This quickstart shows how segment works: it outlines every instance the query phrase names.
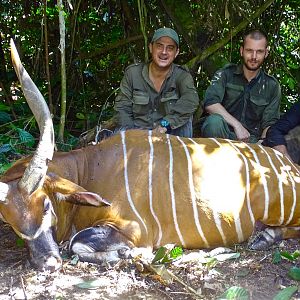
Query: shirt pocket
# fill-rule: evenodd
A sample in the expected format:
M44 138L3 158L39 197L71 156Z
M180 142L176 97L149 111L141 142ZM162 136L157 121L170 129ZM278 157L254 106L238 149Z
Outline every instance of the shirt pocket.
M172 111L173 107L179 98L175 91L171 91L173 92L166 92L160 100L164 107L165 112L166 114L170 114Z
M266 107L269 103L267 99L264 97L256 95L250 95L249 102L248 110L250 119L257 121L260 123L262 121L263 115L264 112Z
M138 91L134 91L133 94L133 111L134 115L144 115L148 114L149 110L149 104L150 98L148 94Z
M225 96L226 102L224 105L226 107L230 107L237 104L236 102L237 100L241 100L241 98L244 92L244 87L242 86L230 83L227 83L226 86L226 98Z

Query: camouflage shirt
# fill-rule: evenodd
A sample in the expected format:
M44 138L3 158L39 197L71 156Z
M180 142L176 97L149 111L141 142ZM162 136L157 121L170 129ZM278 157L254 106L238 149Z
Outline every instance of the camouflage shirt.
M153 84L150 79L148 70L149 64L140 63L138 64L130 65L126 70L120 85L120 91L115 102L115 109L117 112L117 117L119 126L129 128L135 128L152 129L156 127L162 119L169 121L171 128L175 129L184 125L190 118L198 107L199 99L197 91L194 85L193 79L187 68L172 63L172 67L159 92L156 91Z
M255 78L253 78L250 82L244 77L243 72L242 65L229 64L220 70L216 72L209 87L206 92L204 100L204 107L217 103L219 103L247 129L250 134L260 138L263 130L267 127L273 124L279 119L281 94L280 86L277 80L273 77L267 74L261 69Z

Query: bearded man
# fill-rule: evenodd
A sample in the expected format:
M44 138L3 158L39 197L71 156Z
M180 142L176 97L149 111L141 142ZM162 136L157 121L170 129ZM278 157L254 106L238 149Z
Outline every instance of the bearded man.
M240 54L243 62L239 65L233 64L229 64L220 70L216 72L205 94L204 101L204 109L206 116L202 122L201 133L202 137L216 137L242 141L251 143L255 143L264 138L269 127L279 119L280 109L281 92L279 83L274 77L269 75L262 69L262 65L269 53L267 36L260 30L252 30L244 35L243 39L243 43L240 48Z

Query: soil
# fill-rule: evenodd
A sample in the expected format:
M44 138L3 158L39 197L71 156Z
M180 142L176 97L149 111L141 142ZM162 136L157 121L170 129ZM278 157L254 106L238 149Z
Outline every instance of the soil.
M88 299L130 299L134 300L149 299L173 299L177 300L194 299L217 299L223 292L234 285L246 289L249 295L248 299L263 300L273 299L285 286L297 286L297 282L289 278L287 274L291 267L298 264L298 259L294 262L284 259L276 264L272 263L275 247L267 251L254 252L247 250L246 245L240 245L230 248L240 256L223 261L212 260L205 263L198 257L203 257L203 251L185 251L182 258L168 265L161 266L159 271L153 271L139 260L124 260L113 266L101 266L93 264L78 262L74 259L65 258L62 269L53 273L39 272L32 268L28 260L28 253L26 248L8 225L0 222L0 300L29 299L73 299L77 300ZM297 240L282 241L277 247L281 251L293 252L300 248ZM300 293L296 292L291 299L299 299Z

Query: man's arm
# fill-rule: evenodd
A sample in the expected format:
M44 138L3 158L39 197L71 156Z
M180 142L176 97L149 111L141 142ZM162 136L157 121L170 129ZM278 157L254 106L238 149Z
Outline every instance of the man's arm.
M118 126L126 128L134 128L133 113L132 106L133 108L132 93L133 95L131 80L128 72L125 72L125 74L121 82L120 86L120 90L116 98L114 108L117 113L117 118Z
M261 139L264 139L269 128L278 121L280 114L281 91L279 83L277 81L276 85L271 88L273 93L272 93L270 102L266 107L263 114L261 122L261 126L262 130Z
M279 149L283 149L282 151L286 151L284 149L283 147L277 147L278 146L285 146L286 148L286 143L285 136L290 130L299 125L300 125L300 102L299 102L295 104L294 104L289 111L282 116L275 124L271 126L267 132L265 142L264 140L264 145L272 147L278 149L280 151Z
M205 107L206 111L210 114L218 114L222 115L226 122L231 126L232 126L236 135L238 140L246 142L249 140L250 134L246 128L244 128L242 124L235 118L229 113L227 111L220 103L216 103Z
M284 145L276 145L278 146L274 146L273 148L278 151L282 153L282 154L286 156L292 161L292 160L287 150L287 147Z
M230 114L222 104L224 99L224 97L226 90L226 85L228 80L227 69L228 68L224 68L219 70L215 73L213 77L210 85L207 90L205 94L204 101L204 110L210 114L220 114L231 127L233 128L238 140L248 142L250 134L246 128L234 117Z
M196 110L199 104L199 97L191 75L189 72L184 71L184 73L176 79L176 89L181 97L172 105L170 113L163 118L168 121L172 129L175 129L184 125L190 118Z

